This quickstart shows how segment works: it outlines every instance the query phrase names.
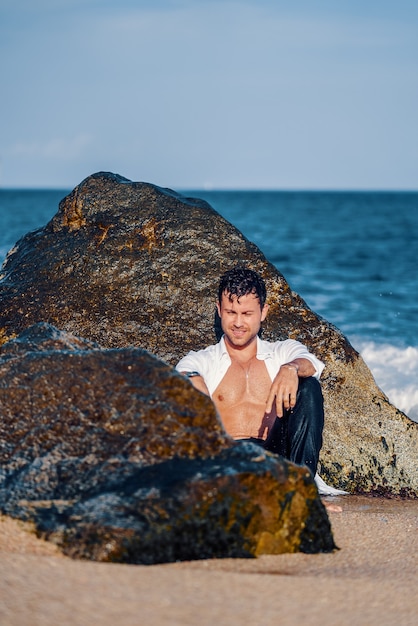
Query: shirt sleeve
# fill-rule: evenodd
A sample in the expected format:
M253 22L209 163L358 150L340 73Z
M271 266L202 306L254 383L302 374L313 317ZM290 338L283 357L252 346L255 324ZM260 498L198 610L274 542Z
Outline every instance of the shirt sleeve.
M278 343L277 342L275 349L275 355L278 368L282 365L298 358L303 358L308 360L311 362L315 369L314 377L319 379L325 366L323 362L321 361L314 355L301 343L295 340L289 339Z
M202 359L200 353L195 351L191 351L181 359L176 366L176 370L180 372L192 372L196 371L203 376L204 374L204 359Z
M217 343L198 351L191 351L184 357L180 360L176 366L176 370L180 372L198 372L204 380L210 395L211 396L224 376L231 362L230 358L224 346L223 340Z

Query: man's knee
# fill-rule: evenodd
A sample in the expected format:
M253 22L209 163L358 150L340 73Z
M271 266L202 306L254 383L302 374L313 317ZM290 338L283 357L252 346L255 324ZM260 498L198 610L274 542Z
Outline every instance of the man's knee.
M322 390L319 382L316 378L312 377L305 378L299 378L299 385L297 395L297 401L302 400L310 400L316 402L323 402Z
M324 404L321 386L318 380L312 376L307 378L301 378L299 381L299 386L296 403L294 411L301 418L316 428L322 429L324 422Z

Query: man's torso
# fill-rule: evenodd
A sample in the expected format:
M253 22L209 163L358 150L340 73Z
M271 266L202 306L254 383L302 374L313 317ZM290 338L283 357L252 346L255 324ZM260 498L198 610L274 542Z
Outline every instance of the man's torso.
M223 378L213 393L212 398L221 417L225 429L233 438L237 439L253 437L265 439L275 420L275 414L265 415L265 408L271 385L271 380L264 362L254 357L249 363L241 365L238 361L232 360L231 364Z

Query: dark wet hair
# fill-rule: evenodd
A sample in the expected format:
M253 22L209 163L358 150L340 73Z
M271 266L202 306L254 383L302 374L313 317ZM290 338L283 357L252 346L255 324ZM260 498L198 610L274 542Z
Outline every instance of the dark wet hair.
M222 296L225 291L231 301L233 296L238 298L253 293L259 299L260 307L263 308L266 301L266 287L264 281L257 272L242 266L238 266L226 272L221 278L218 290L218 299L221 303Z

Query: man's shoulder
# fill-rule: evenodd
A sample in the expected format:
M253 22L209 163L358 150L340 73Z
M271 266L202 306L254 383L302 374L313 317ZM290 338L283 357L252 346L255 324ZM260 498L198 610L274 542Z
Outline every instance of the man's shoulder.
M273 352L276 349L283 345L292 340L287 339L283 340L274 340L276 341L265 340L258 337L257 340L257 348L258 352L265 353Z
M191 361L196 364L199 363L199 364L208 363L221 359L222 355L224 351L221 341L216 344L213 344L201 349L189 351L180 361L177 365L177 369L178 369L184 366L189 366Z
M209 356L213 355L214 356L222 353L222 349L220 343L221 342L218 343L209 345L201 349L192 352L199 355L205 356Z
M281 340L270 341L262 339L258 337L257 354L260 358L269 358L269 357L282 360L284 358L289 358L292 354L296 358L296 353L302 352L306 353L308 352L306 347L298 341L293 339L288 338Z

